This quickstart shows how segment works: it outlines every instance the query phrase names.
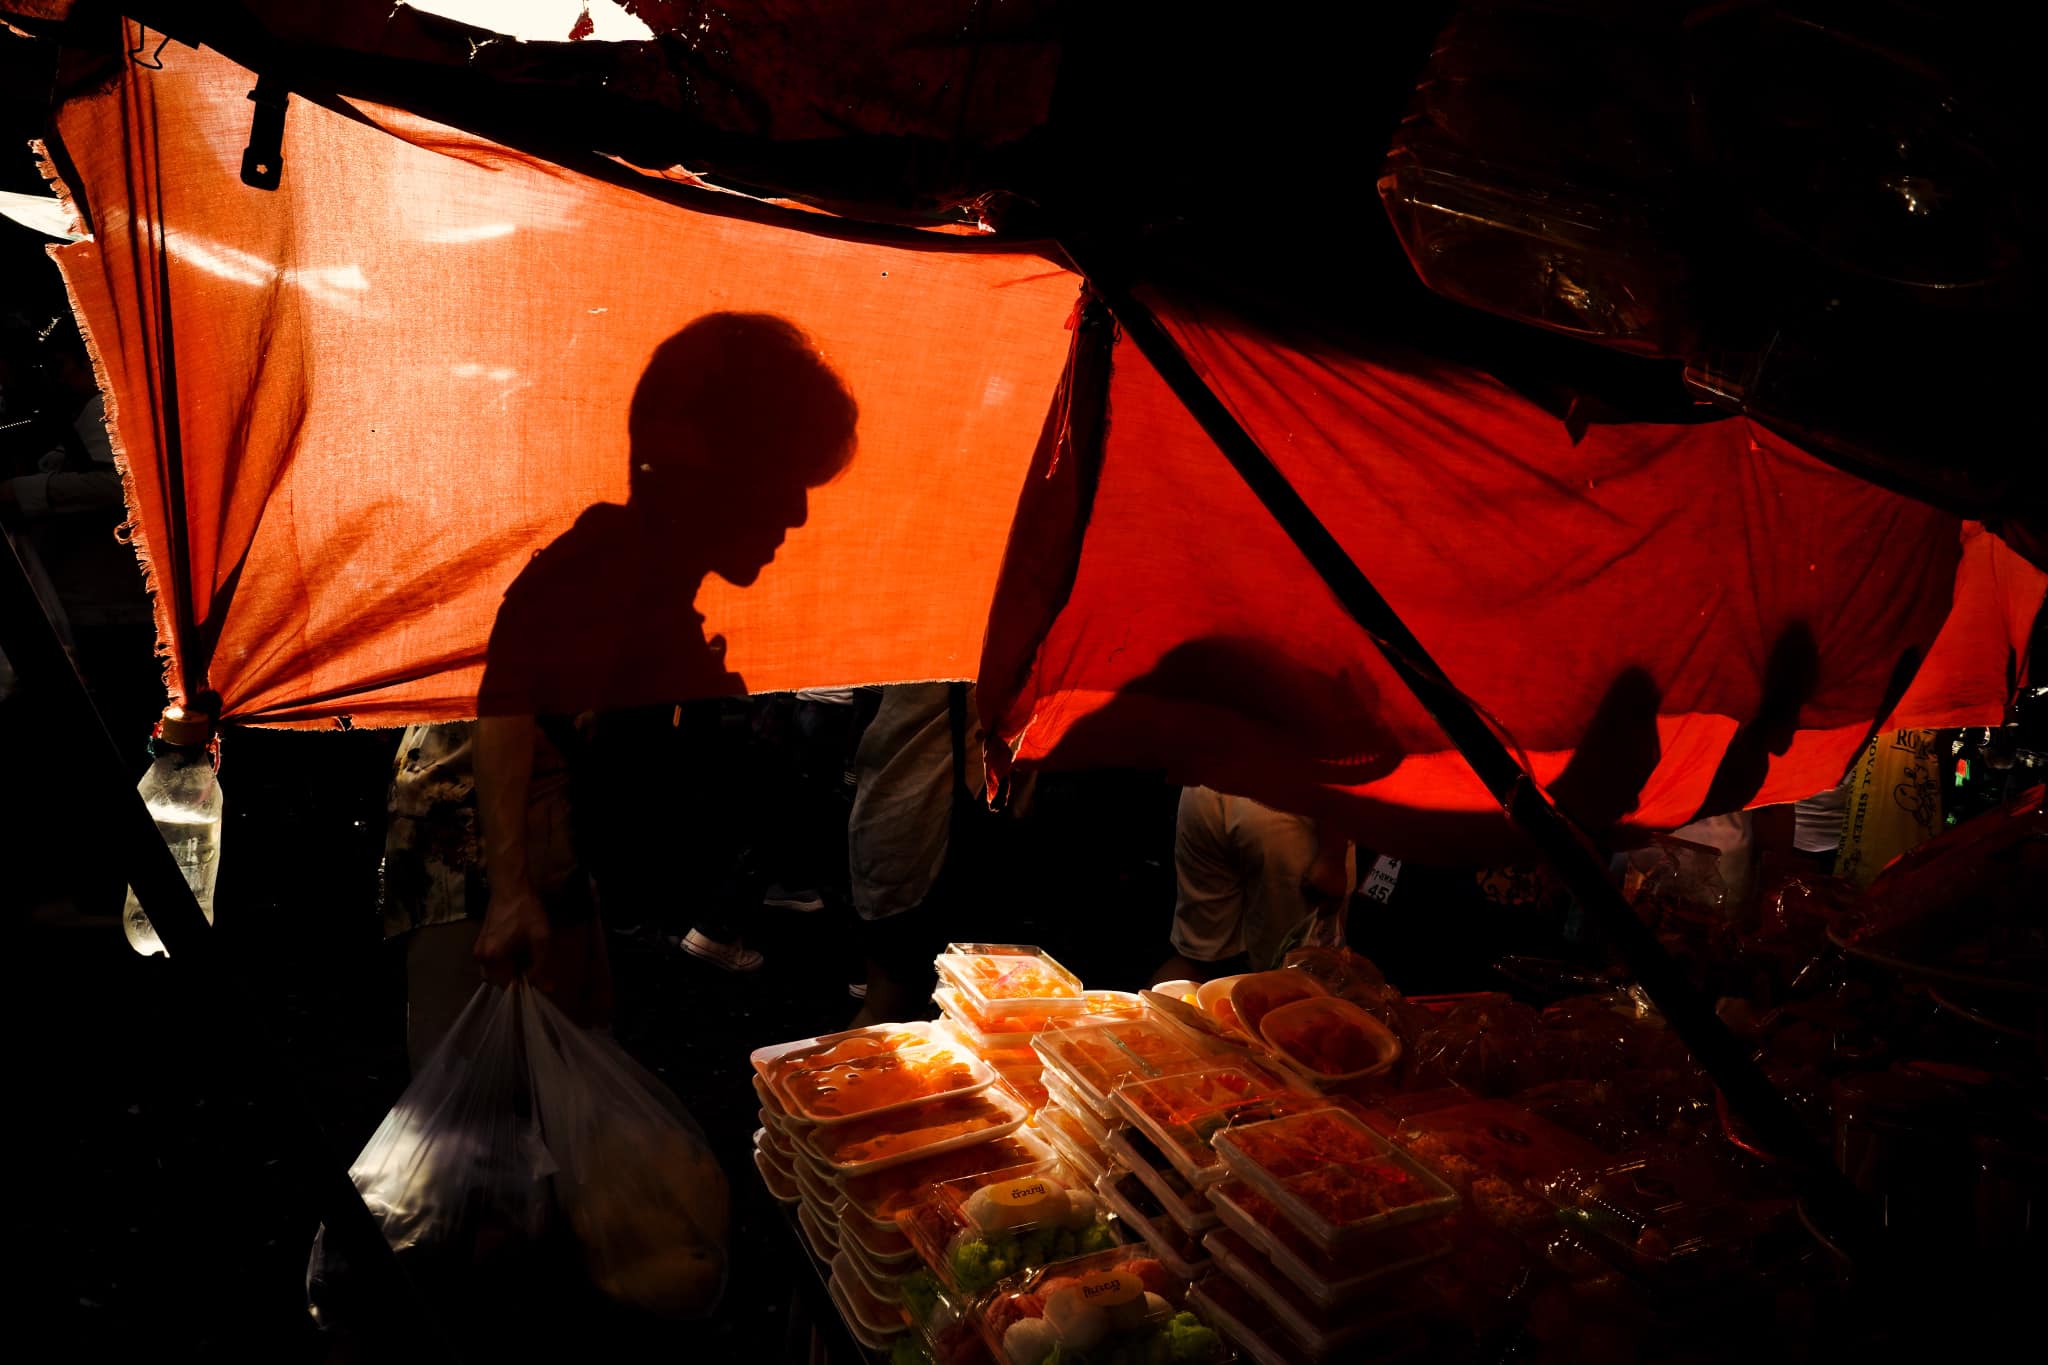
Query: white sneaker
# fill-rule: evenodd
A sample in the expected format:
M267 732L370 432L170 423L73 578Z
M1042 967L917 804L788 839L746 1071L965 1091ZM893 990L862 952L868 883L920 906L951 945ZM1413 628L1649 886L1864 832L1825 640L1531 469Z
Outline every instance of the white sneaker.
M738 940L728 944L710 938L693 929L675 942L683 951L730 972L749 973L759 970L765 962L764 954L746 947Z
M789 909L807 913L821 911L826 907L822 897L815 889L805 888L788 889L778 882L769 885L764 894L763 904L768 907Z

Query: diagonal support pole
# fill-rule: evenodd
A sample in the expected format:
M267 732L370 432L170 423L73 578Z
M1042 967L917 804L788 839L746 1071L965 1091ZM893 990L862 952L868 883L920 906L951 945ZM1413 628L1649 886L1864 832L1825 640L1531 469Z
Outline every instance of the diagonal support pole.
M1867 1245L1869 1215L1858 1195L1734 1036L1622 897L1590 841L1550 800L1471 704L1444 676L1424 647L1258 444L1205 382L1152 312L1131 293L1124 276L1107 269L1088 243L1063 242L1076 265L1105 300L1124 332L1184 404L1405 684L1450 738L1512 821L1553 865L1670 1025L1764 1147L1789 1166L1812 1217L1846 1250Z

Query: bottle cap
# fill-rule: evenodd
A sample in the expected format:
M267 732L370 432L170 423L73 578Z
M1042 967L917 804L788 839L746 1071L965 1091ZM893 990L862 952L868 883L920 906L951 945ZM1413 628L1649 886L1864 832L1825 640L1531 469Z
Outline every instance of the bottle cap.
M162 714L159 733L164 742L173 746L194 747L206 744L214 731L212 717L203 711L189 711L176 703L166 707Z

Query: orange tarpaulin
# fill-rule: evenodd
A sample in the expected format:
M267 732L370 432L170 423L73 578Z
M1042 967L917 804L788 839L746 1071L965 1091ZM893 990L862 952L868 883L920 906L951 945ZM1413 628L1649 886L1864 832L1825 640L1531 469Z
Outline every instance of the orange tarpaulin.
M697 211L578 175L388 109L336 110L293 98L285 124L282 188L268 193L240 183L253 76L214 53L169 45L159 70L121 59L110 87L64 103L58 124L95 237L55 252L102 364L178 690L212 687L240 722L385 724L473 715L486 645L508 584L593 505L627 500L630 402L661 343L710 313L734 310L780 318L804 333L859 407L853 452L842 475L810 493L803 517L749 587L663 563L660 584L623 570L586 585L574 626L609 617L617 633L692 633L723 642L723 666L754 690L971 674L1011 508L1062 364L1077 280L1046 256L936 236L928 249L874 245ZM687 491L689 526L731 529L727 494L776 457L777 395L770 391L756 447L713 452L719 466ZM688 675L638 680L655 697L689 693Z
M1747 421L1593 427L1575 444L1562 424L1484 375L1402 354L1372 354L1263 330L1188 298L1153 296L1163 322L1206 380L1379 588L1452 682L1483 708L1582 825L1670 828L1705 813L1796 799L1833 786L1874 727L1999 723L2045 577L1981 529L1832 469ZM1472 858L1508 833L1485 788L1150 365L1122 339L1115 346L1105 439L1092 469L1085 439L1044 453L1013 532L1014 544L983 665L983 718L1020 762L1151 766L1292 810L1324 813L1409 856Z
M1105 444L1072 439L1089 404L1059 386L1078 281L1054 256L937 234L883 243L833 220L767 221L578 174L392 109L291 99L276 193L240 183L253 77L218 55L172 45L157 70L119 56L60 109L59 127L94 238L56 251L103 367L178 690L213 687L241 722L385 724L477 714L488 652L506 705L578 706L725 692L973 675L986 625L982 707L1019 762L1138 762L1297 809L1335 813L1391 851L1472 853L1503 828L1479 784L1158 376L1126 347L1116 349ZM1179 344L1461 687L1491 714L1571 812L1590 827L1676 825L1702 810L1789 799L1832 785L1870 729L1997 720L2044 579L1977 528L1833 470L1747 422L1593 427L1583 438L1477 372L1257 328L1188 297L1155 296Z

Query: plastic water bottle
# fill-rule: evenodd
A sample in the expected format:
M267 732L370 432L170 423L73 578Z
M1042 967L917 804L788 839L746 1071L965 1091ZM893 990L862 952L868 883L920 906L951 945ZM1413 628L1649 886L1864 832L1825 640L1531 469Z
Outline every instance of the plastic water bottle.
M212 736L212 718L174 705L165 709L152 749L153 763L138 785L138 790L209 923L214 919L213 894L218 867L224 802L209 746ZM131 887L127 894L122 927L129 943L140 955L168 954Z

